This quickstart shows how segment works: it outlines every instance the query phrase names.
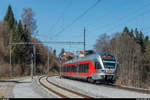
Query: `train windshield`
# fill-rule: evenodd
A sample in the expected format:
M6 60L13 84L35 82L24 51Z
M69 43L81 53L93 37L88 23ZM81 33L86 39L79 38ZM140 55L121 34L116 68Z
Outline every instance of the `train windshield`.
M104 67L110 69L114 69L115 67L115 63L104 62Z
M100 54L102 58L103 61L115 61L115 56L113 54L109 53L104 53Z

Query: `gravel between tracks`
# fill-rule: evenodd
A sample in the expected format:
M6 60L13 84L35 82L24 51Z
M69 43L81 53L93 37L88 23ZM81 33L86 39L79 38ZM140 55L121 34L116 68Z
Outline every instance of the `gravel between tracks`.
M119 89L106 87L99 85L95 85L87 83L80 81L67 79L61 78L61 79L57 76L52 76L54 77L49 77L48 80L56 83L59 85L64 86L64 87L78 92L81 93L88 95L95 98L150 98L150 94L147 94L139 93L131 91Z
M50 91L46 89L44 88L46 87L41 86L41 84L39 82L39 77L35 77L33 81L32 88L33 86L33 90L39 94L44 98L58 98L55 96L51 94L53 93L50 93Z

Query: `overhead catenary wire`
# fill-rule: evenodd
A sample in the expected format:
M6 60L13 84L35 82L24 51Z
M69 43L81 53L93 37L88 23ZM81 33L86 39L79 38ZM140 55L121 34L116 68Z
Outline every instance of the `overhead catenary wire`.
M55 27L61 19L61 18L65 17L64 16L67 12L68 8L71 6L72 2L71 0L66 6L56 21L51 27L50 29L51 33ZM63 19L63 20L64 20L65 19Z
M97 20L107 17L105 16L110 16L111 13L114 13L112 8L111 7L107 7L112 9L108 10L105 9L105 12L109 12L104 14L104 15L97 17L99 18L94 21L96 22L91 22L94 24L90 24L88 20L87 22L89 23L85 24L89 27L90 26L94 27L92 26L96 26L98 25L96 24L101 22ZM126 3L127 4L126 1L124 1L118 4L118 5L122 7L125 6L127 5L124 5ZM101 14L102 14L102 13L101 12Z
M59 34L63 32L70 27L80 19L88 13L88 12L99 4L101 0L97 0L97 2L91 6L80 15L77 17L69 24L61 30L54 35L54 37L58 36Z
M106 32L107 33L113 30L117 27L122 25L127 22L135 21L137 21L133 19L136 17L138 16L135 16L131 18L126 20L122 23L111 26L113 27ZM147 13L143 12L141 13L140 14L139 12L138 17L141 16L142 16Z
M70 45L81 45L79 44L83 45L84 42L75 42L61 41L57 42L59 41L48 41L46 42L18 42L14 43L16 42L12 43L9 43L9 45L16 45L29 44L57 44Z
M130 21L131 19L130 17L131 17L131 14L134 14L134 18L136 13L138 13L140 10L143 10L143 8L145 8L145 7L149 7L150 3L148 3L144 5L139 8L138 8L137 9L129 13L129 14L127 14L127 16L122 16L120 17L118 22L124 21L125 19L127 19L125 22L127 22ZM114 25L114 22L112 24L109 23L109 24L104 25L102 27L99 27L99 26L95 28L95 29L89 30L89 32L93 32L93 31L99 30L101 28L110 26L110 25L113 26L113 28L112 29L116 29L114 27L117 27L115 25L118 25L118 26L123 23L119 23L119 25L118 25L118 23L117 23ZM143 12L142 13L138 14L140 16L143 15ZM138 16L136 15L136 16ZM130 16L129 15L130 15ZM128 18L128 19L127 18ZM132 18L133 19L133 18Z

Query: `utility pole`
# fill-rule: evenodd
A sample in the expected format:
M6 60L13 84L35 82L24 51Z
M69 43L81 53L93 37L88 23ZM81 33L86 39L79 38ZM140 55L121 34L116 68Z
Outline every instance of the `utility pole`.
M33 54L31 54L31 77L33 80Z
M61 78L61 73L62 61L63 60L59 59L60 61L60 80Z
M84 26L84 28L84 57L85 55L85 33L86 31Z
M34 44L33 46L33 50L34 62L33 60L34 64L34 75L36 75L36 49Z
M49 66L49 47L48 49L48 68Z
M12 77L12 60L11 62L12 50L11 52L12 45L10 43L10 77Z

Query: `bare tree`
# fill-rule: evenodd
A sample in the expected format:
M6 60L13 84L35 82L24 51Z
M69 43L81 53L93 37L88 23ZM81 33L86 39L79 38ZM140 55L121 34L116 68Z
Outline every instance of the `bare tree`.
M96 51L96 52L105 51L107 51L108 48L107 47L109 43L110 39L110 35L109 37L106 33L102 34L101 34L96 41L96 45L95 43L94 48Z
M34 20L35 15L31 8L23 8L23 12L21 16L23 25L25 25L28 30L31 34L34 34L37 28L36 22L35 18Z
M138 87L140 87L141 77L141 72L142 70L141 65L143 57L141 51L140 52L141 48L140 45L133 40L135 39L133 39L127 34L118 34L114 37L113 37L110 43L109 47L111 50L111 52L115 54L118 59L119 64L118 71L118 75L120 76L118 82L120 84L131 86Z

